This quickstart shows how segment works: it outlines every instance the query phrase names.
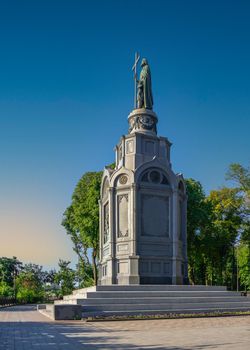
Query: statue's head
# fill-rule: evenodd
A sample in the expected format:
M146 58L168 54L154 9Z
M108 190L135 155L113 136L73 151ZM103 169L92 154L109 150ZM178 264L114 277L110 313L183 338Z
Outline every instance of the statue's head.
M148 63L146 59L144 57L141 62L141 67L146 66L144 65L148 65Z

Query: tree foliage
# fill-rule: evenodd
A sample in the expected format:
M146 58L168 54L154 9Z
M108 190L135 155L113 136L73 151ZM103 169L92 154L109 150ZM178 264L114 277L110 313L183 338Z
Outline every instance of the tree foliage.
M249 259L250 235L249 209L250 173L249 169L245 168L238 164L232 164L227 173L227 179L233 180L236 185L232 188L224 187L218 190L213 190L207 197L200 183L192 179L186 180L188 198L187 227L189 274L190 282L196 284L219 284L226 285L235 290L237 283L237 245L241 241L239 250L241 253L238 258L242 260L242 265L239 261L239 276L241 286L248 286L248 280L250 260Z
M74 270L69 267L70 261L65 261L60 259L58 264L59 266L59 270L55 275L54 281L60 286L61 296L71 294L75 286L75 279L76 275Z
M244 242L250 246L250 167L246 168L241 165L237 163L231 164L227 173L226 178L233 181L236 185L236 189L237 189L239 194L242 198L242 211L243 223L242 228L241 237Z
M237 248L238 267L239 271L239 278L241 286L246 290L250 290L250 246L244 243L241 243Z
M84 174L76 186L72 196L72 203L66 210L63 217L62 225L64 226L74 245L74 249L81 261L82 266L87 266L90 264L88 256L89 249L91 250L93 275L94 284L97 284L97 262L99 247L99 207L98 202L100 194L100 188L102 172L89 172Z
M5 283L11 287L14 287L14 282L15 278L18 274L22 268L22 264L16 257L10 258L5 257L1 257L0 260L0 282Z
M16 280L17 296L16 294L17 300L28 303L32 303L42 301L44 296L43 279L42 266L34 264L25 264L21 272L18 276Z
M233 288L235 287L235 247L240 231L242 223L242 217L241 213L242 203L242 199L238 194L237 189L225 188L215 191L211 191L210 195L208 196L207 201L211 203L212 208L211 225L212 229L210 233L213 239L213 252L212 257L214 265L214 283L219 284L225 284Z
M186 184L188 200L187 207L187 241L188 251L189 273L189 279L192 284L205 283L206 273L205 274L206 258L204 255L204 250L206 250L204 246L204 239L206 231L209 226L209 219L211 214L211 210L210 205L206 202L206 198L205 193L200 182L196 181L193 179L185 179Z
M250 167L248 168L244 167L238 163L232 163L229 167L229 168L226 174L226 179L234 181L239 189L240 189L246 193L250 190Z

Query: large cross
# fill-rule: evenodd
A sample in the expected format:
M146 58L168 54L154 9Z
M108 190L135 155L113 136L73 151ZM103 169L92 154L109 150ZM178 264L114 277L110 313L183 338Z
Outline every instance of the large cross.
M137 65L140 58L139 54L136 51L135 56L135 62L132 68L132 69L134 72L135 89L134 94L134 108L137 108Z

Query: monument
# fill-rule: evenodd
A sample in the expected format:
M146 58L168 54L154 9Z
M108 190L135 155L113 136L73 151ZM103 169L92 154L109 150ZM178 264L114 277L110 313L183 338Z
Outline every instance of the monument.
M171 142L165 137L157 136L157 128L158 118L153 109L153 99L150 66L144 57L141 61L141 72L138 80L137 73L137 65L140 59L136 53L133 69L135 84L135 95L134 108L128 117L129 129L127 135L122 136L115 149L115 169L105 168L102 180L100 199L100 240L99 285L167 284L184 284L188 283L187 266L186 213L187 199L183 175L173 173L170 157Z
M250 309L250 302L236 292L228 291L222 286L210 286L188 285L187 267L186 220L186 210L187 200L184 180L182 175L173 173L170 158L171 143L167 138L157 136L158 117L153 110L153 99L150 68L146 59L142 59L140 76L138 80L136 70L140 57L136 54L135 63L133 67L135 82L135 105L128 117L129 129L127 136L122 136L115 149L116 157L115 169L105 168L102 180L100 200L100 240L99 285L73 291L72 295L67 295L51 304L39 306L40 312L55 320L134 315L150 315L188 313L214 314L216 312L246 311Z

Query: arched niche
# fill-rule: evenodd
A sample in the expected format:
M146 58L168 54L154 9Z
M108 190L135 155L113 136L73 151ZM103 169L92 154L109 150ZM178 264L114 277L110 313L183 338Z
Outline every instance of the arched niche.
M145 170L141 175L139 181L142 184L147 185L153 185L170 186L170 183L167 174L161 169L156 167L152 167Z
M129 175L125 173L121 173L115 180L114 185L115 183L115 187L122 187L128 185L130 182Z
M106 176L103 181L102 190L102 198L106 197L108 195L109 183L108 177Z
M184 184L181 180L178 185L178 189L183 195L185 193L185 189Z

